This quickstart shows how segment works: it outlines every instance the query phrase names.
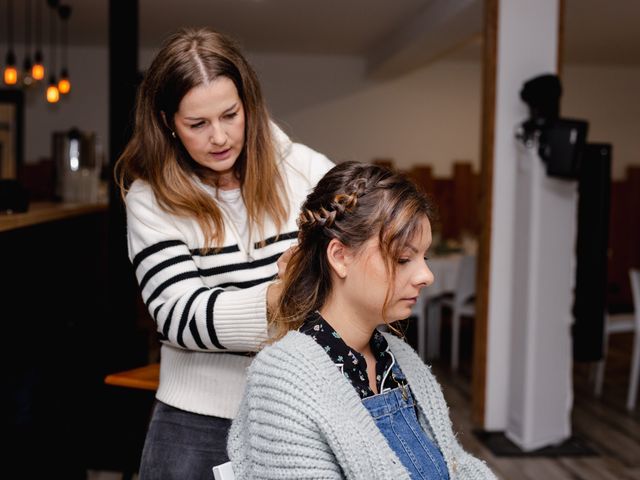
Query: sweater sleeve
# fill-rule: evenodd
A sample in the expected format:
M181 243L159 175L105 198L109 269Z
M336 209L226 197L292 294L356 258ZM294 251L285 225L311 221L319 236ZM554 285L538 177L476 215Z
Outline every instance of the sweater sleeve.
M204 282L185 239L185 235L159 207L150 191L145 188L132 189L126 197L128 249L144 302L155 322L162 341L184 349L204 351L219 351L223 350L256 351L266 338L266 290L269 284L264 281L246 282L245 287L237 290L223 287L208 287Z
M342 472L334 455L312 419L315 406L307 388L308 382L296 375L293 369L287 369L288 361L283 363L280 357L282 351L273 352L269 346L258 355L249 370L246 389L237 415L234 420L228 436L228 452L236 478L247 480L261 480L290 478L301 479L344 479Z

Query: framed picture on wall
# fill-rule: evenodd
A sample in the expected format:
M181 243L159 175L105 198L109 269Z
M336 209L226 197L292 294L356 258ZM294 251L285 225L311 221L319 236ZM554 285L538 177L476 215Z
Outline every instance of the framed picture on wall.
M0 179L16 179L23 160L23 135L24 113L24 93L19 90L0 90Z

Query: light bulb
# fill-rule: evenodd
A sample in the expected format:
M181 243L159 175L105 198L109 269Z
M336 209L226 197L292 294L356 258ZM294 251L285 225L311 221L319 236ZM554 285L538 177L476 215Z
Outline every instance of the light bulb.
M5 84L10 85L14 85L17 83L18 77L18 72L14 65L8 65L5 67L4 74L4 80Z
M16 60L14 52L10 49L7 53L6 58L6 66L4 70L4 80L5 84L10 85L15 85L18 80L18 72L15 66L16 64Z
M60 93L61 94L65 94L65 95L69 93L71 89L71 84L69 80L65 78L62 78L58 83L58 89Z
M32 68L32 76L34 80L41 80L43 79L45 74L45 70L44 66L40 63L35 63Z
M61 78L58 83L58 89L60 93L61 94L65 95L69 93L71 89L71 82L70 82L68 73L67 69L63 69L61 73Z
M34 57L34 62L32 68L32 76L34 80L43 80L45 75L45 69L43 63L43 56L40 50L37 50Z
M46 91L46 98L49 103L56 103L59 101L59 97L60 97L58 88L56 85L55 79L52 78L48 87Z

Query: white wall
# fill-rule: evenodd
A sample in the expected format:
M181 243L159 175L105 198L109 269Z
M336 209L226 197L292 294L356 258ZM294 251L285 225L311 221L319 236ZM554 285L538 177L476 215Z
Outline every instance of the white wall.
M467 160L479 171L481 74L479 65L471 63L438 62L397 79L380 83L364 83L361 89L326 102L286 114L281 118L296 136L336 160L352 160L369 161L377 157L390 158L401 168L409 168L414 165L432 164L436 175L446 176L451 174L452 160Z
M623 178L628 165L640 166L640 66L615 66L571 65L563 68L563 79L562 116L583 119L589 122L588 142L611 143L613 146L612 159L612 174L615 179Z

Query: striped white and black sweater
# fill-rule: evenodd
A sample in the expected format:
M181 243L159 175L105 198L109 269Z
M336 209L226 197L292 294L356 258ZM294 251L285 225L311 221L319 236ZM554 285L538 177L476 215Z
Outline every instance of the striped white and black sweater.
M228 353L256 351L267 337L266 310L266 289L277 273L277 258L296 241L297 231L296 221L300 207L310 190L333 165L326 157L301 144L292 143L286 135L274 125L274 136L277 142L281 168L288 191L290 216L282 232L277 232L270 220L265 223L265 247L260 247L260 238L253 239L247 244L239 238L230 218L225 214L225 237L222 250L201 255L204 239L202 231L194 220L169 214L160 208L147 182L137 181L133 183L126 197L129 254L141 289L142 297L157 326L162 342L160 380L157 398L167 404L186 411L225 418L233 418L240 402L245 382L245 371L251 359L246 356Z

